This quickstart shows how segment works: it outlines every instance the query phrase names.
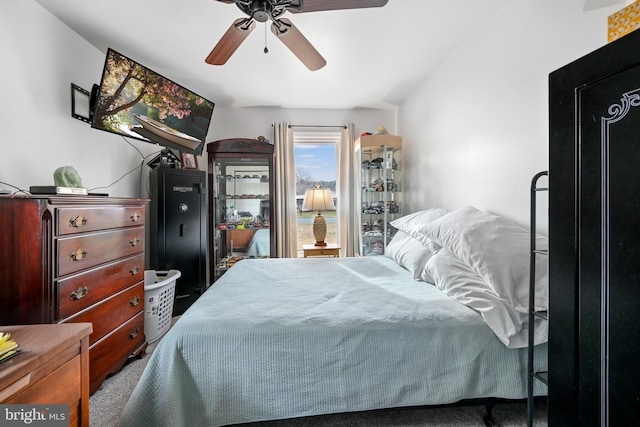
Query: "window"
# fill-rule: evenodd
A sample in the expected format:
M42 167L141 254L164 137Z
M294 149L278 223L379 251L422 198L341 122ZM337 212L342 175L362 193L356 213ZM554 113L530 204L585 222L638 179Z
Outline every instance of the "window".
M312 230L313 219L317 212L305 212L301 210L306 189L318 186L330 189L334 198L334 203L337 207L337 176L336 172L337 156L337 145L340 139L340 132L325 132L303 133L296 132L294 139L294 154L295 170L298 231L297 248L301 255L303 244L313 244L315 241ZM327 235L325 240L329 243L336 243L338 234L338 223L335 211L321 212L327 222Z

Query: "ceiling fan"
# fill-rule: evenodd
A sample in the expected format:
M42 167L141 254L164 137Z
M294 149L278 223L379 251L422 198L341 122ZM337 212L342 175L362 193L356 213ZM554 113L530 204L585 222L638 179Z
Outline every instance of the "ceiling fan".
M387 4L388 0L216 0L223 3L234 4L248 17L236 19L204 61L213 65L224 65L256 26L255 22L261 22L272 21L271 30L285 45L309 70L314 71L319 69L326 65L326 61L289 19L280 17L287 11L298 13L347 9L381 7Z

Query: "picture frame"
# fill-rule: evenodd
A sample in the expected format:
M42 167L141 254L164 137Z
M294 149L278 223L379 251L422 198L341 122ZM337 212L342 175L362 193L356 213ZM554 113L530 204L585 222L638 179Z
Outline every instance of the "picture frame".
M183 169L199 169L197 157L192 153L188 153L180 152L180 159L182 166Z
M71 113L72 117L87 123L91 123L91 122L90 93L88 90L84 89L73 83L71 83Z

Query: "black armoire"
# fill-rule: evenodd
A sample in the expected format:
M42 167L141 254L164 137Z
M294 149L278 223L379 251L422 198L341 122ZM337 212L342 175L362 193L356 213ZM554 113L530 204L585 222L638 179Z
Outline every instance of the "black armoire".
M549 255L549 425L553 427L576 426L634 426L640 418L640 339L636 328L640 325L640 182L639 174L640 156L640 31L636 31L550 74Z
M174 269L181 271L181 276L176 282L175 296L173 308L173 316L182 314L207 289L206 268L206 237L206 172L198 170L179 169L167 166L159 166L150 171L150 207L149 246L148 250L151 269L160 271Z

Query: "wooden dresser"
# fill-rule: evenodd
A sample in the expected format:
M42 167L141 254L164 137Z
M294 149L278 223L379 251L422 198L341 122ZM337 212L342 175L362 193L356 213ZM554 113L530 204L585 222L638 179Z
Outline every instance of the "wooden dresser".
M91 324L81 323L55 325L0 326L0 331L10 333L12 338L18 343L22 353L0 364L0 404L29 404L40 405L63 404L69 405L69 426L89 426L89 335L92 329Z
M145 218L147 199L65 196L0 196L0 324L23 324L89 322L93 323L93 332L90 337L90 393L95 392L107 376L119 370L129 356L145 351L144 322Z

